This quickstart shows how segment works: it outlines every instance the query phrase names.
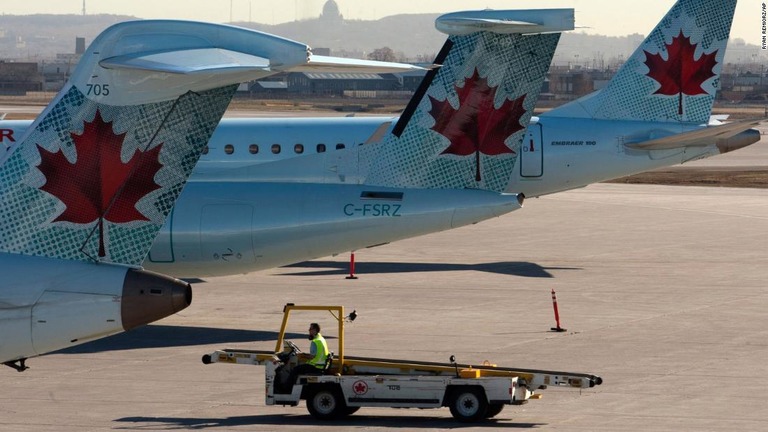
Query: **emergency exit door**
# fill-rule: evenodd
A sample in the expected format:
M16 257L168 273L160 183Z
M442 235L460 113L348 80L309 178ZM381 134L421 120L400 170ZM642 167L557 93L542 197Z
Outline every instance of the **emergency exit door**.
M542 126L539 124L530 124L526 135L520 149L520 173L521 177L535 178L543 176L543 153Z

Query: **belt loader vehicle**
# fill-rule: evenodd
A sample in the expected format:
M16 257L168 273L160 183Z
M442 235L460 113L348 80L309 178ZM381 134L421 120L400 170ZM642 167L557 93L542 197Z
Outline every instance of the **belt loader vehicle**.
M344 321L356 318L355 312L345 317L343 306L298 306L290 303L285 306L283 320L274 352L234 349L219 350L203 356L203 363L263 365L266 371L266 405L295 405L305 399L309 413L320 420L335 419L352 414L362 407L429 408L449 407L455 419L462 422L474 422L500 414L505 405L520 405L541 397L537 391L548 386L563 386L579 388L589 388L603 383L600 377L588 374L535 370L501 367L486 362L480 365L457 364L452 355L449 363L344 356ZM296 310L329 311L338 322L338 353L329 355L324 368L313 374L299 375L295 383L286 382L292 368L301 362L299 349L293 342L283 340L290 314Z

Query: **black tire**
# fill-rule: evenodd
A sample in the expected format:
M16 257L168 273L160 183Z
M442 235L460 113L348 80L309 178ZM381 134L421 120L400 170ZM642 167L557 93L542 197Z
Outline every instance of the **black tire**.
M504 409L505 405L506 404L500 403L493 403L488 406L485 416L485 418L492 418L499 414Z
M476 422L485 418L488 407L488 403L485 396L484 392L480 389L472 387L462 387L453 391L449 404L450 412L457 421L466 423L471 422Z
M342 393L337 386L318 386L317 388L310 391L306 401L307 408L310 414L315 418L321 420L329 420L336 419L347 414L349 409L343 399Z
M357 412L360 408L361 407L351 407L347 406L343 414L344 416L348 416L353 414Z

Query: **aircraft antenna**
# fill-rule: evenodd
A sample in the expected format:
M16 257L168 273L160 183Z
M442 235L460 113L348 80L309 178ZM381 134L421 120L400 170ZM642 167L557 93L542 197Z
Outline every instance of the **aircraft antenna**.
M86 14L86 0L83 0L82 15L85 16Z

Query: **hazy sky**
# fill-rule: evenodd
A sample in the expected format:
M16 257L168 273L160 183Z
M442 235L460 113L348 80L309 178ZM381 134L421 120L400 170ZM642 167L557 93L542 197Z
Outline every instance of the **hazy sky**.
M586 32L618 36L634 33L647 34L673 4L674 0L652 0L632 1L610 0L336 0L343 15L351 19L373 19L400 13L444 12L449 11L489 8L500 9L569 7L576 8L576 23ZM272 24L317 16L326 0L86 0L86 9L89 14L105 13L131 15L143 18L169 18L224 22L230 22L230 4L233 21L252 21ZM0 0L0 13L10 14L65 13L82 13L83 0ZM731 35L760 46L761 36L761 0L739 0Z

